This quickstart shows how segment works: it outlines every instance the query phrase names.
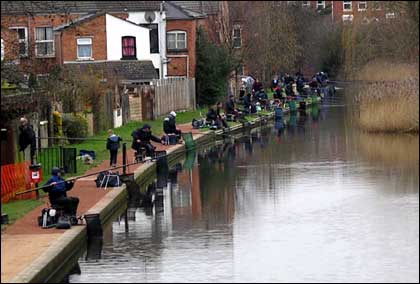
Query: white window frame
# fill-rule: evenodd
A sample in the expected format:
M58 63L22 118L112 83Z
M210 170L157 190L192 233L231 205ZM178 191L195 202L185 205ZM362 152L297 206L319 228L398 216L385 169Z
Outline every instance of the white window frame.
M302 1L302 7L310 7L310 1Z
M352 11L352 1L343 1L343 11ZM350 5L350 8L348 9L346 9L346 5Z
M48 58L55 57L55 44L53 27L51 26L39 26L34 28L34 32L35 48L35 56L41 58ZM51 28L53 32L52 34L53 36L52 40L36 40L36 29L38 28ZM50 43L48 42L52 42L52 54L48 54L42 55L38 54L37 45L39 43Z
M167 39L169 34L175 34L175 48L169 48L168 43L167 46L167 50L171 51L172 50L183 50L187 49L187 33L186 31L178 30L174 30L166 32ZM183 48L178 47L178 34L184 34L185 36L185 47L181 47Z
M1 61L5 60L4 59L4 41L2 37L1 39Z
M342 14L342 19L343 23L351 23L353 22L353 18L354 18L353 14L344 14L343 16Z
M396 17L396 16L395 12L388 12L385 14L385 18L388 19L395 19Z
M322 9L325 9L326 6L325 1L317 1L316 4L316 9L319 10L322 5ZM321 2L323 3L318 3Z
M76 40L76 45L77 59L80 60L92 60L93 58L93 42L92 37L77 37ZM79 45L90 45L91 49L91 53L90 51L91 56L89 57L80 57L79 54L79 48L78 50ZM85 40L88 39L90 40L90 44L79 44L79 40Z
M19 57L27 57L28 55L28 28L26 27L17 26L15 27L10 27L9 30L12 30L16 31L18 41L18 45L23 42L25 42L25 54L22 54L18 53ZM18 29L24 29L25 33L25 39L19 39ZM17 51L20 52L20 46Z
M232 43L234 48L241 48L242 46L242 27L238 25L236 25L233 27L232 34ZM237 38L239 38L240 42L239 46L234 46L235 40ZM239 30L239 37L235 37L235 30Z
M367 5L367 1L358 1L358 11L366 11L368 6ZM360 4L364 4L364 8L360 8Z

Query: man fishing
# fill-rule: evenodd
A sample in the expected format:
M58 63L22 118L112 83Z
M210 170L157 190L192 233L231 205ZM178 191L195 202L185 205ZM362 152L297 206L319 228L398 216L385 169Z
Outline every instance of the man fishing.
M45 184L43 190L49 194L49 199L52 206L56 205L64 208L65 213L71 216L76 216L78 206L79 202L79 198L75 197L67 197L66 192L72 189L74 185L74 181L66 181L61 177L61 173L60 168L54 167L51 172L52 176Z

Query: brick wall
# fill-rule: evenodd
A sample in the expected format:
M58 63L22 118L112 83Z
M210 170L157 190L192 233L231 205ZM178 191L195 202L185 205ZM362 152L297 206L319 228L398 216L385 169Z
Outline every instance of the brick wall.
M26 73L45 74L55 65L65 60L75 60L77 56L76 49L76 35L90 35L94 34L93 53L94 59L106 59L105 17L101 16L70 29L66 30L66 38L62 41L62 49L60 45L59 37L55 36L55 41L54 46L55 52L54 56L47 58L41 58L35 57L35 27L56 27L83 16L79 14L53 14L49 15L36 15L32 16L20 15L1 15L1 37L4 41L5 53L5 61L14 60L19 63L19 69ZM28 56L23 58L18 58L18 45L16 32L10 29L10 27L23 27L27 28L28 42ZM113 13L114 16L124 19L128 17L128 13Z
M180 51L167 51L167 56L170 61L168 64L168 76L187 76L187 61L188 63L188 77L195 77L196 63L196 20L168 20L166 28L167 32L176 30L185 31L187 35L187 49Z
M17 60L19 68L20 69L25 72L31 72L37 74L44 74L49 72L50 68L57 63L57 48L56 44L54 45L55 51L55 55L48 58L39 58L35 57L35 27L55 27L65 23L72 19L79 17L80 16L72 14L74 15L59 15L27 16L23 15L5 16L1 15L1 37L4 41L5 49L5 60ZM24 58L18 58L18 50L17 35L15 31L8 29L11 27L27 27L28 49L28 56Z
M66 29L62 30L61 41L62 62L65 61L77 61L77 38L84 37L88 37L92 38L92 57L96 60L107 60L106 37L106 28L105 15L97 17L93 19Z

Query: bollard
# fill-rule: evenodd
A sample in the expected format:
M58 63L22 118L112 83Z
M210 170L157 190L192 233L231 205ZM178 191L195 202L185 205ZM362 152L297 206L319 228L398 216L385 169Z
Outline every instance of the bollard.
M123 163L123 173L125 176L126 172L127 156L126 143L123 143L123 157L122 155Z
M103 235L103 232L99 214L86 214L88 215L84 215L85 221L86 219L87 229L88 239L102 239Z

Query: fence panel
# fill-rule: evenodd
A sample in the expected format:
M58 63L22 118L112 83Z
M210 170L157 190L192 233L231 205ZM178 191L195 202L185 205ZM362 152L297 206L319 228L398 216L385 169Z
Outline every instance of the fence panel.
M155 80L154 79L153 84L155 86L154 107L154 118L167 114L174 109L174 111L195 109L195 79L185 78L169 78L165 79Z
M77 169L76 164L77 152L76 148L52 147L42 148L38 149L37 163L41 164L43 175L49 175L53 167L63 168L65 173L76 173Z
M36 198L36 192L33 192L15 196L15 193L27 189L31 188L30 174L29 169L30 161L26 161L21 163L16 164L2 165L1 168L1 203L5 203L14 200L28 199L32 199Z

